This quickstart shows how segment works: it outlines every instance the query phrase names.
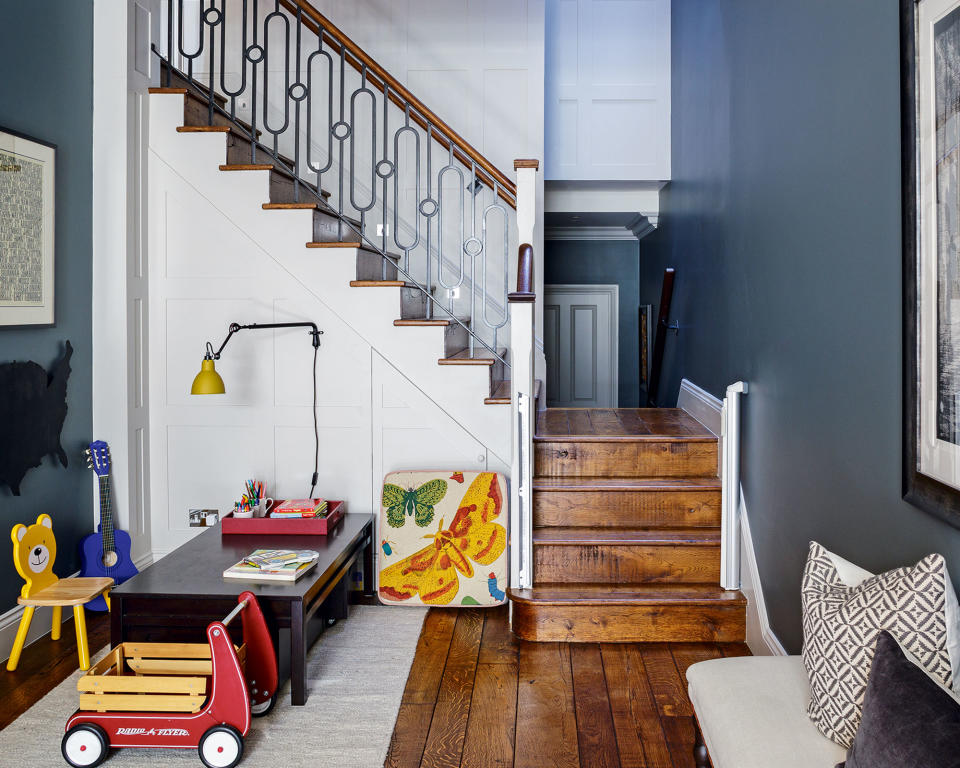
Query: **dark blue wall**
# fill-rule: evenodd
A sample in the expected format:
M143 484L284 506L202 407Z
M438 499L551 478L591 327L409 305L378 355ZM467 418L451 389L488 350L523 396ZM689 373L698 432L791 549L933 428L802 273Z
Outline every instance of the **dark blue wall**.
M662 202L661 229L641 243L643 299L655 303L663 266L677 267L673 318L683 327L678 338L669 337L662 390L676 396L682 375L720 396L728 382L748 380L751 392L744 399L743 487L772 627L792 652L801 645L799 584L808 541L814 538L841 555L875 571L914 562L933 550L945 554L956 578L960 573L960 532L901 501L901 285L898 1L673 0L672 182Z
M619 407L637 407L639 399L639 250L638 241L547 241L544 245L544 284L619 284L619 338L618 343Z
M61 354L63 342L69 338L74 348L68 390L68 412L61 439L68 456L68 469L48 457L41 467L29 471L21 485L21 497L14 497L4 485L0 490L0 529L7 544L0 546L0 613L14 606L22 582L13 567L11 546L7 532L17 522L33 522L40 512L52 515L59 548L55 569L62 577L80 568L77 547L80 536L90 531L92 518L91 475L83 460L82 449L91 439L91 330L92 208L91 199L92 143L92 78L93 0L0 0L0 125L56 145L55 328L0 330L0 361L33 360L48 369Z

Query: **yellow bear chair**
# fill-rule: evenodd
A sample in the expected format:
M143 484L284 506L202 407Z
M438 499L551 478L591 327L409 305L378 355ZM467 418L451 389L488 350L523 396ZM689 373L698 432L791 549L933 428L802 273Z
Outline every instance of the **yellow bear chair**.
M26 582L17 603L25 606L6 669L12 671L16 670L36 606L49 606L53 608L51 639L60 640L61 612L63 606L73 606L80 668L86 671L90 665L83 604L103 593L109 607L109 591L114 583L114 579L101 577L59 579L52 569L56 556L56 545L50 516L41 513L35 524L28 526L18 524L11 531L14 561L17 571Z

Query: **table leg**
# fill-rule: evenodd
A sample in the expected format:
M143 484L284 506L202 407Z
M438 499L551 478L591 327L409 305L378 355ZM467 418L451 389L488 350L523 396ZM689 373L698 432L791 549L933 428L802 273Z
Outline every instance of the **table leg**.
M111 632L111 646L116 647L124 641L123 620L123 599L119 596L112 596L110 610Z
M291 601L290 655L291 695L291 705L302 706L306 701L305 681L306 673L306 644L304 606L302 601Z
M363 556L363 591L365 596L375 596L374 562L375 552L375 547L374 536L370 534L367 545L364 549Z

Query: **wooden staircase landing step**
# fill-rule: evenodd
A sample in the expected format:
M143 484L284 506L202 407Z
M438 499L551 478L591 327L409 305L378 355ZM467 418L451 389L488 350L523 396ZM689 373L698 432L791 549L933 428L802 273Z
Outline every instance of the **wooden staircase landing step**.
M573 440L586 441L609 440L636 440L644 437L716 440L716 436L683 410L674 408L657 409L651 408L635 409L613 408L609 409L593 408L581 409L549 408L538 413L536 437L553 441Z
M622 584L614 586L603 584L560 584L546 583L530 589L508 589L512 603L514 632L523 640L573 642L742 642L745 638L745 598L740 592L724 590L715 584Z

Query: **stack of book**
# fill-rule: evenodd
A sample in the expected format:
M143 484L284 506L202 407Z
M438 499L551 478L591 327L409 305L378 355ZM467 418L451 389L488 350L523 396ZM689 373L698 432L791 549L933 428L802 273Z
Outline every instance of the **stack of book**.
M271 511L270 517L275 518L322 518L326 517L327 511L327 502L323 499L300 499L298 500L287 500L280 504Z
M259 581L295 581L314 567L319 557L319 553L312 550L300 550L258 549L222 573L225 578Z

